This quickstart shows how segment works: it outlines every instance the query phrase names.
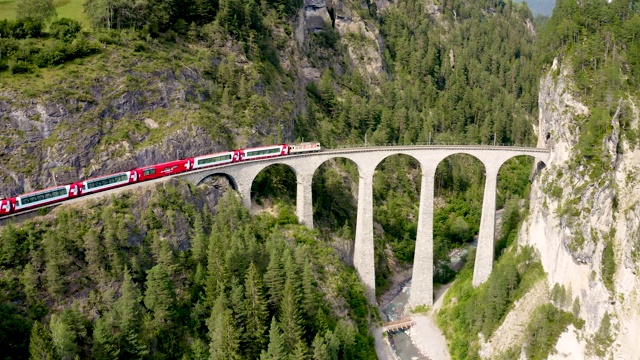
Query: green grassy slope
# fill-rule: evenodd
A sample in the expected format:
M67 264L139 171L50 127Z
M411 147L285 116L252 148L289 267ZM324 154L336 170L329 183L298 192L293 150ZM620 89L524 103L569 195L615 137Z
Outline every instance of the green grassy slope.
M53 2L55 4L58 18L70 18L79 21L87 31L91 27L83 9L84 0L57 0ZM16 9L18 0L0 0L0 19L14 19L16 15Z
M15 18L15 14L16 0L0 0L0 19L11 19Z

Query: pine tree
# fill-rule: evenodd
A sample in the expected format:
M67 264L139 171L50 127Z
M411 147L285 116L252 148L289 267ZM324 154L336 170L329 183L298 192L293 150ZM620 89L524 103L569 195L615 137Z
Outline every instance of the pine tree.
M295 347L290 355L288 359L291 360L307 360L309 359L308 350L307 346L305 345L303 341L298 341Z
M174 253L171 247L167 241L160 240L160 245L158 257L157 265L161 266L169 277L171 277L175 274L178 267L178 262Z
M104 317L100 317L94 322L93 333L93 344L92 351L94 359L103 360L109 360L118 358L119 351L115 343L114 337L111 329L112 327Z
M342 349L342 358L352 358L355 356L354 351L354 346L356 343L356 339L355 341L357 331L352 325L348 324L345 320L341 319L336 326L334 330L335 334L341 343Z
M205 342L198 338L197 338L191 343L191 347L190 349L191 355L190 359L195 360L208 360L209 358L209 353L207 344Z
M340 340L336 334L330 330L329 330L325 333L324 338L325 342L327 346L327 351L329 355L332 360L338 360L338 355L340 348Z
M312 360L331 360L326 344L322 336L318 333L315 338L312 345L313 351L313 355Z
M169 276L161 265L156 265L148 271L144 301L146 307L153 312L155 323L160 326L165 326L171 323L174 315L173 310L175 303L175 296Z
M118 321L118 326L120 334L120 357L139 358L149 353L146 346L141 343L138 332L143 310L140 303L142 297L140 291L135 284L132 279L129 269L125 266L124 271L124 279L121 288L121 297L115 302L114 307Z
M196 302L201 299L206 281L206 271L201 263L197 263L195 273L193 279L193 285L191 288L191 294L192 302Z
M36 320L33 325L31 333L29 348L30 355L30 359L41 360L52 360L61 358L57 354L56 349L53 343L50 331L42 324Z
M240 280L235 277L233 277L231 281L231 287L229 295L230 304L234 304L230 308L233 318L235 327L242 333L244 328L246 316L245 291L244 286L240 284Z
M226 245L224 239L221 234L214 229L210 235L208 252L207 275L205 283L205 288L208 304L212 305L224 289L227 277L227 272L225 265Z
M283 267L286 279L291 282L291 286L293 287L293 291L296 296L296 301L301 301L302 298L300 274L301 270L295 260L291 248L286 247L284 252L283 261Z
M31 262L30 262L26 264L20 277L20 283L23 285L25 293L29 302L32 303L36 302L37 298L36 298L39 286L39 276Z
M103 241L104 247L112 277L114 278L121 275L121 272L124 267L124 262L122 258L122 255L119 249L119 241L116 235L116 230L118 223L117 215L113 213L113 208L110 206L106 206L102 208L103 233Z
M261 280L255 265L252 262L249 267L245 281L246 326L245 331L245 336L248 347L246 353L248 357L253 359L258 357L265 344L265 335L267 328L266 324L268 317L267 304L263 294L263 288Z
M52 341L57 351L59 357L64 360L72 360L76 354L77 350L76 338L76 334L69 324L58 314L52 314L50 321L50 328Z
M100 241L100 236L97 230L92 228L84 236L84 246L85 260L87 264L86 269L91 279L96 283L100 283L106 280L103 268L104 265L102 257L103 250Z
M245 277L245 272L249 264L249 259L244 239L246 234L251 230L246 227L243 227L236 230L231 237L225 259L226 260L225 267L229 276L234 276L241 279Z
M200 264L206 260L207 254L207 244L208 240L204 228L204 224L202 216L197 211L195 218L191 237L192 237L191 255L193 260L196 264Z
M60 237L57 233L49 232L45 234L42 242L44 246L45 256L46 257L45 270L46 285L49 293L56 297L60 297L64 294L66 287L66 283L64 275L65 270L68 270L71 260L64 248L65 240Z
M268 349L265 351L263 350L260 356L260 360L277 360L284 359L286 355L286 348L284 343L284 339L277 321L273 317L271 324L269 335L269 340Z
M279 251L272 251L270 254L270 260L266 272L264 276L264 280L267 290L269 296L268 301L270 308L274 313L279 307L279 305L282 299L282 295L284 288L284 280L285 276Z
M302 337L301 319L299 314L297 296L293 285L293 281L289 278L287 278L284 289L283 297L281 305L280 318L280 322L285 330L284 335L285 345L287 349L292 349L295 345Z
M302 286L300 309L305 322L306 329L311 332L315 324L315 320L320 302L318 291L316 284L316 280L312 269L312 265L307 256L305 248L299 246L296 250L296 262L302 270L301 275L301 288Z
M209 348L210 355L208 360L233 360L241 358L239 349L240 337L235 327L231 310L227 309L225 295L221 294L216 300L211 312L211 316L208 321L210 343Z
M19 262L20 246L17 232L15 228L12 224L7 224L0 235L0 265L11 266L17 265Z

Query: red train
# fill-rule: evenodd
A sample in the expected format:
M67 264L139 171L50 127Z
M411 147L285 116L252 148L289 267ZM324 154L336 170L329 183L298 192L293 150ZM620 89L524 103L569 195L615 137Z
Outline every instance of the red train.
M299 153L321 151L320 143L304 143L302 144L282 144L230 151L205 155L162 163L134 169L127 171L89 179L82 181L41 190L4 199L0 199L0 216L36 208L64 201L69 199L135 183L199 169L239 162L250 161Z

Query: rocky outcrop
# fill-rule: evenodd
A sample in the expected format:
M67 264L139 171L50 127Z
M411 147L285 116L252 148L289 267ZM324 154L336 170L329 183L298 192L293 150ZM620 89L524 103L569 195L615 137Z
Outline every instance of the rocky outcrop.
M115 49L89 61L105 62L107 66L96 64L92 74L79 74L68 79L62 71L59 78L48 79L43 91L30 95L28 88L0 89L0 187L0 198L133 168L238 146L255 145L275 131L278 138L282 136L290 138L292 129L287 126L274 127L270 120L259 118L252 129L239 129L238 124L201 120L215 115L202 110L199 105L210 98L209 90L216 86L211 80L204 77L199 70L185 66L172 69L156 63L152 66L137 59L119 59L121 49ZM285 106L291 100L285 92L277 103ZM217 124L217 130L205 127L206 123ZM145 66L156 70L145 71Z
M532 245L539 251L542 264L548 275L548 288L557 283L564 286L580 304L579 315L586 322L581 331L572 327L563 334L554 359L563 359L567 353L572 358L597 358L595 349L603 345L608 358L623 359L637 358L640 348L637 338L640 333L640 279L637 275L640 226L640 185L639 176L640 153L624 135L619 124L622 110L635 108L637 100L632 98L618 99L617 108L601 144L602 164L595 164L606 169L596 172L590 171L592 164L579 157L577 146L581 136L579 123L589 116L591 110L575 96L570 67L556 60L541 80L539 101L540 115L537 131L539 136L538 146L550 148L551 152L547 167L533 183L531 193L531 209L519 235L519 243ZM608 333L614 344L599 344L594 334L601 330L601 322L606 313L610 315L612 326ZM609 286L605 284L606 275L603 270L607 259L604 249L612 245L616 271ZM637 111L632 122L634 128L624 131L637 131Z
M296 38L299 46L304 47L312 34L332 29L338 32L341 43L345 45L349 59L352 63L354 69L362 69L361 75L367 77L372 83L376 83L378 78L383 71L382 60L383 42L376 26L365 22L353 9L361 5L348 2L343 2L320 0L305 0L303 8L298 13L299 19L296 28ZM307 66L302 67L303 74L307 79L316 80L320 78L321 70ZM385 8L389 6L389 2L381 0L379 6ZM307 64L307 60L302 63ZM376 8L380 11L381 7Z
M24 192L65 183L92 176L126 170L131 168L195 154L216 148L202 128L175 125L180 120L185 121L181 116L173 122L159 124L156 120L142 115L161 109L168 110L182 108L188 96L201 96L195 83L203 80L185 68L185 73L175 74L169 70L162 74L135 74L137 78L149 85L132 89L116 88L110 81L117 83L123 80L111 78L101 84L95 84L79 96L55 98L56 90L33 98L21 99L22 95L16 91L6 91L0 94L5 100L0 103L0 130L3 134L3 147L0 151L0 173L5 177L0 187L0 195L9 196ZM136 145L148 142L154 135L165 132L166 136L141 149ZM121 138L113 134L122 130ZM125 132L129 128L136 131Z
M349 57L355 69L362 69L366 70L361 74L368 78L370 82L375 83L377 78L383 73L382 58L382 39L376 27L367 23L361 19L359 15L354 12L348 7L343 5L336 6L336 13L335 28L340 34L341 40L347 47Z

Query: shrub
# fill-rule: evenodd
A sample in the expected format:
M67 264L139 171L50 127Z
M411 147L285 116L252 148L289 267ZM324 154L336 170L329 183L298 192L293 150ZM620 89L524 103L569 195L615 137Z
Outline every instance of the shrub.
M144 42L140 41L136 41L134 44L134 52L145 52L148 50L146 45Z
M36 38L42 36L43 22L27 18L23 19L17 20L13 22L9 22L12 26L9 36L17 39Z
M0 51L2 55L2 58L6 60L8 56L9 57L10 57L17 52L20 47L19 41L15 39L9 38L4 38L4 37L0 39ZM0 23L0 28L1 26L1 21Z
M43 50L33 58L33 63L37 66L42 68L43 67L60 64L65 62L67 58L67 49L66 45L62 42L58 41L54 41L43 48Z
M607 289L613 292L614 288L614 283L613 279L616 271L615 256L614 257L613 241L609 239L603 251L602 260L602 274L603 282Z
M33 70L32 66L28 63L24 61L13 61L9 63L9 70L10 70L12 74L16 74L31 73Z
M67 42L69 42L76 38L81 29L81 24L77 21L72 19L66 18L61 18L51 24L49 31L50 35L55 38Z

